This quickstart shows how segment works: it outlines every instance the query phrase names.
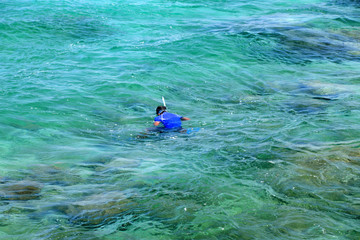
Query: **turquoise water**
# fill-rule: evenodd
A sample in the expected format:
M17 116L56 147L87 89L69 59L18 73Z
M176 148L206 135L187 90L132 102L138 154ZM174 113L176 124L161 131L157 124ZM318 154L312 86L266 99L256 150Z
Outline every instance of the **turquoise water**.
M6 1L0 1L0 110L0 239L334 239L360 239L359 221L360 216L360 5L358 1L335 0L217 1L188 0L178 1L115 1L111 0L53 1ZM200 129L190 133L143 133L152 125L156 106L161 105L161 96L165 97L169 111L191 118L182 127Z

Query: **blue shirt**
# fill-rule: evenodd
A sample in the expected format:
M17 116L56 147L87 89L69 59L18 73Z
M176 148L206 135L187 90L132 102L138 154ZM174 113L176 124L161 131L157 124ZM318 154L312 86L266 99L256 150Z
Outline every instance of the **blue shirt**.
M172 113L166 112L165 112L159 116L155 117L154 121L158 121L162 123L163 124L165 128L171 129L174 128L180 128L181 126L181 119L182 117L178 115Z

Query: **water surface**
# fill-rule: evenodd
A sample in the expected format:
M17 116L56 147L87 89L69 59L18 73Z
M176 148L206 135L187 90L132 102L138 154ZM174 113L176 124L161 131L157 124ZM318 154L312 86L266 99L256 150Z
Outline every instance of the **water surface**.
M360 6L358 1L307 0L295 1L189 1L90 1L15 1L0 2L0 99L0 239L359 239L360 197L360 109ZM141 134L152 125L156 106L161 105L161 96L165 97L169 111L192 118L182 126L201 130L189 133Z

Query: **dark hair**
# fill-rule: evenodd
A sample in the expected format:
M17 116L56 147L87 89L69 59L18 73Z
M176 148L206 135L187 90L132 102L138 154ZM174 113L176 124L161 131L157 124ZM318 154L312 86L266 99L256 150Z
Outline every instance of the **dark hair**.
M167 111L166 110L166 107L164 106L158 106L156 109L156 113L157 115L162 113L163 112Z

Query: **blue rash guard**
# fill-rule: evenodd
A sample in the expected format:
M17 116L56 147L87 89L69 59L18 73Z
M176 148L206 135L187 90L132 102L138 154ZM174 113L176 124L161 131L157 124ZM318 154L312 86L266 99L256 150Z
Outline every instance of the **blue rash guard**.
M156 121L161 122L164 126L165 128L170 129L177 128L181 128L181 119L182 117L178 115L172 113L166 112L165 112L160 115L156 117L155 117L154 121Z

